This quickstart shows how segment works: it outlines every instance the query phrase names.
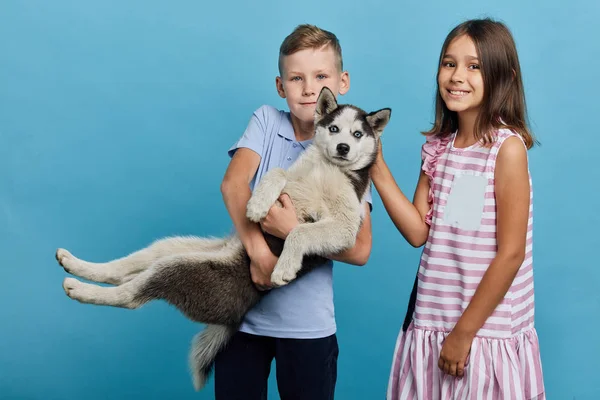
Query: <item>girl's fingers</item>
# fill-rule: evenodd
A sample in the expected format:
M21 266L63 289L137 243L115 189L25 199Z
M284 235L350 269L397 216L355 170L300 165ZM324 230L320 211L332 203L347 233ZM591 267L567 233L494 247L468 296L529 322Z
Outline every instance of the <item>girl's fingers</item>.
M458 377L463 377L464 375L464 364L462 363L458 363L457 366L456 372Z
M448 374L452 376L456 376L457 369L457 365L456 363L452 363L448 362Z

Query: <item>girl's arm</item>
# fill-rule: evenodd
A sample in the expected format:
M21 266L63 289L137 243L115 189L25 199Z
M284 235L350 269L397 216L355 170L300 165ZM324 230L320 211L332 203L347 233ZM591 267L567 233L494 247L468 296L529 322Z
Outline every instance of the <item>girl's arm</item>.
M449 363L449 373L455 372L460 376L473 339L478 331L505 296L525 258L525 254L530 202L530 189L526 148L518 137L510 137L504 142L499 152L496 163L495 182L497 221L497 253L478 286L470 303L447 339L448 348L442 350L440 359Z
M379 152L375 163L370 171L371 178L387 212L398 230L407 241L414 247L420 247L426 242L429 232L429 225L425 222L425 218L430 208L428 201L429 185L429 178L421 169L421 171L412 204L410 201L399 188L392 174L384 160L380 144Z

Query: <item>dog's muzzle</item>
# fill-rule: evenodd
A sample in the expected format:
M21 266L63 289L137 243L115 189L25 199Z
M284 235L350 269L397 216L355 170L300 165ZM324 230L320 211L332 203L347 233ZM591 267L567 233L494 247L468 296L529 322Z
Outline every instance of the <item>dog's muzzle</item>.
M338 154L342 156L346 156L349 152L350 151L350 147L349 145L344 143L341 143L337 145L336 149Z

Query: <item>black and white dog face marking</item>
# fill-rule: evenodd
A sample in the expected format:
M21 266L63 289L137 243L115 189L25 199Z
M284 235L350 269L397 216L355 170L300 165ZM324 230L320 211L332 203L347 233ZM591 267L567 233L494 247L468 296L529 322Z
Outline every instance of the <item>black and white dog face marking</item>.
M376 156L379 138L390 118L392 112L388 107L368 114L362 110L351 105L338 105L334 95L328 88L324 86L318 98L315 114L315 143L321 150L329 161L345 169L355 171L369 166Z

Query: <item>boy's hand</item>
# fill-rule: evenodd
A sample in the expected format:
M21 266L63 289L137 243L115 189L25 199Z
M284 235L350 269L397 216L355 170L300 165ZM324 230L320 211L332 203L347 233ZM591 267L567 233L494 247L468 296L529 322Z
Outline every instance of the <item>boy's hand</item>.
M464 374L464 369L468 355L469 355L473 338L470 335L464 334L454 329L447 337L444 342L440 353L440 357L438 361L438 367L447 374L454 376L462 377Z
M249 252L249 256L251 261L250 268L251 278L257 289L262 291L269 290L273 287L270 278L278 259L271 251L267 245L255 252Z
M298 225L297 215L293 204L290 198L287 194L282 194L279 199L283 206L283 208L278 206L277 204L273 205L266 217L261 220L260 224L263 230L264 231L274 236L285 240L290 232Z

